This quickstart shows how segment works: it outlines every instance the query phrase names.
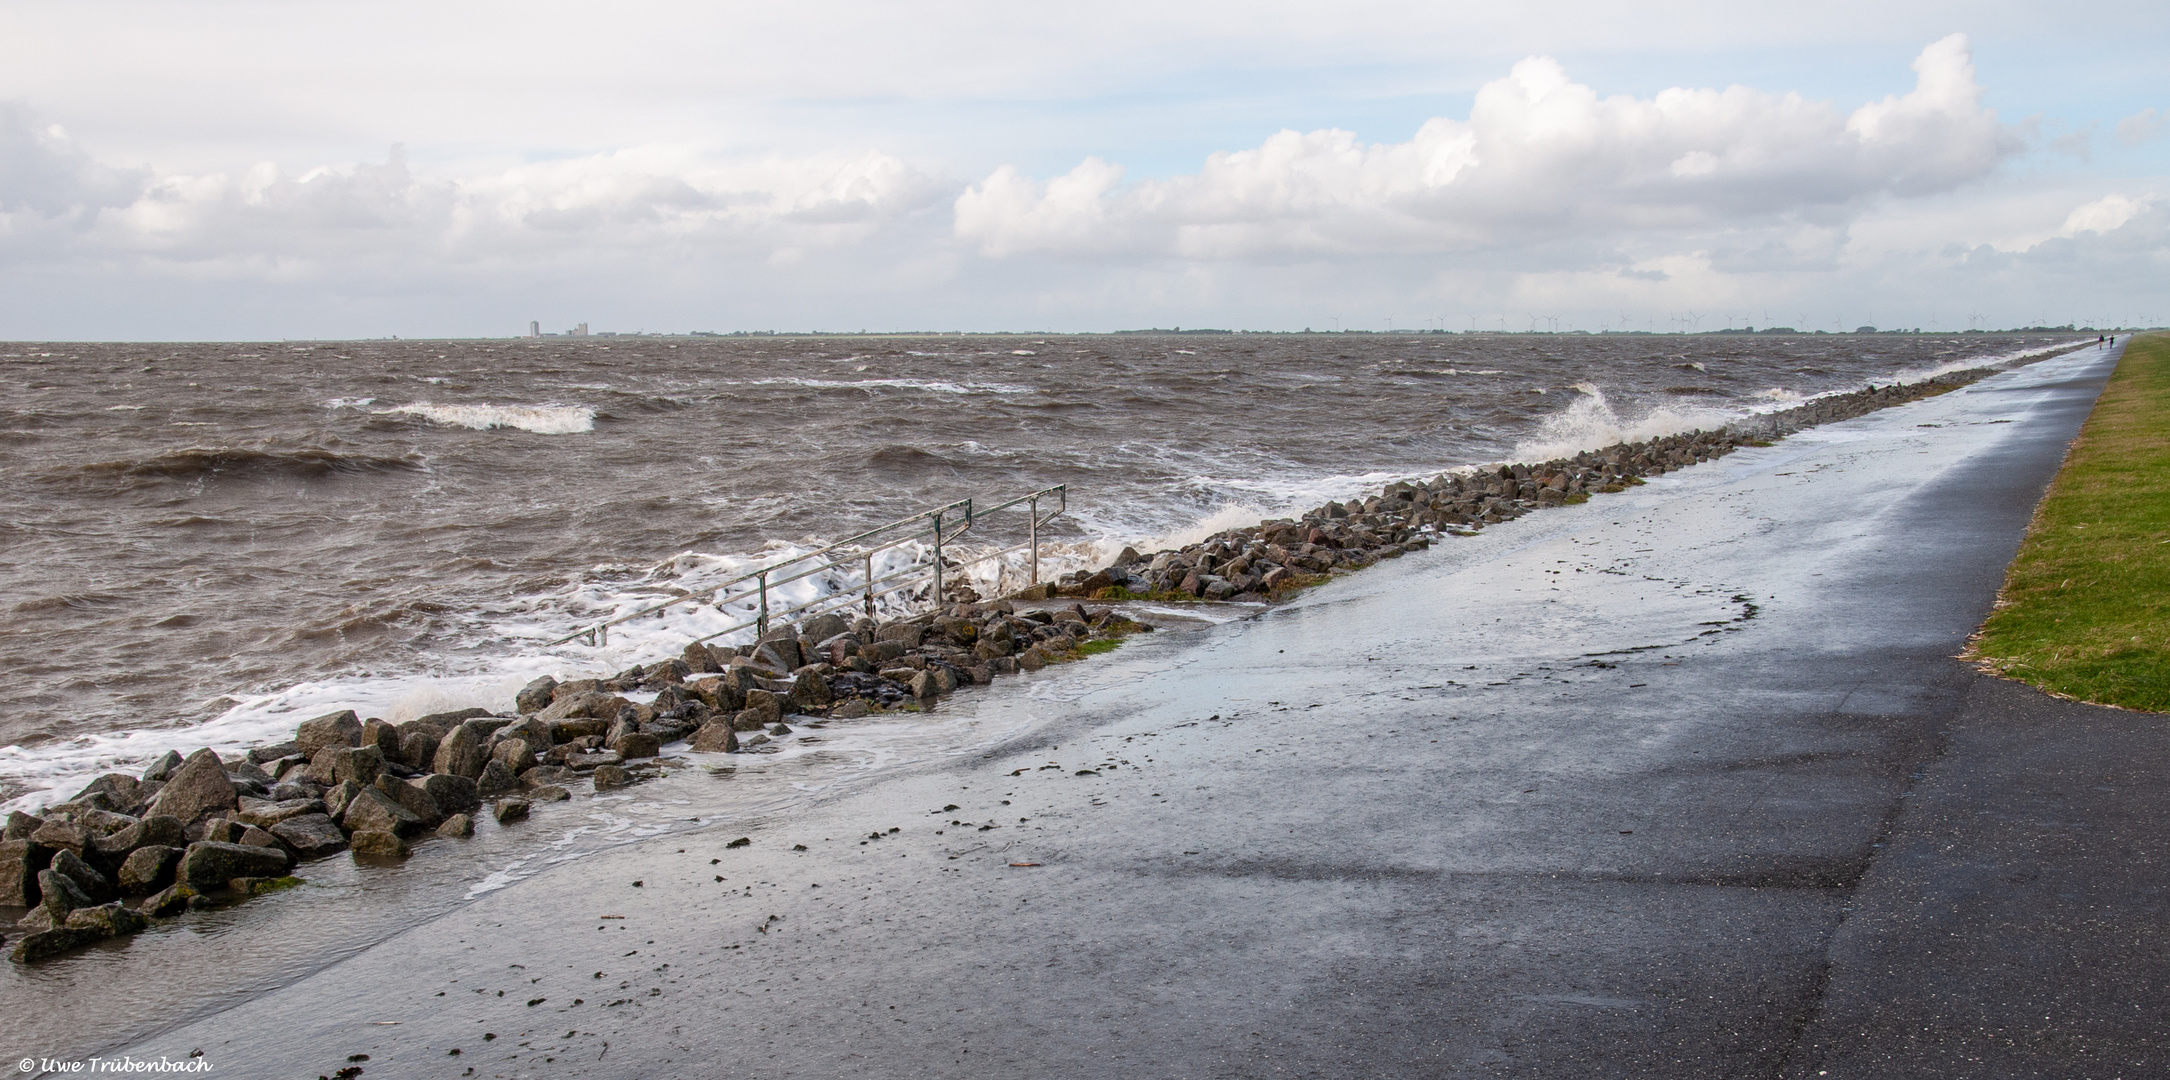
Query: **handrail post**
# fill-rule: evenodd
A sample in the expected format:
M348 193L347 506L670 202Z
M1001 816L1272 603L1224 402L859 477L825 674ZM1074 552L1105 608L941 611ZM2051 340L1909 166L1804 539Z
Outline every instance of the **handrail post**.
M865 603L866 616L870 619L874 619L876 611L875 580L872 552L865 555L865 575L864 579L866 592Z
M938 609L943 601L942 546L942 511L936 510L933 516L933 566L934 604Z
M1039 584L1039 565L1037 497L1036 493L1028 502L1028 522L1030 549L1030 579L1027 585L1035 587Z
M757 637L765 637L768 631L768 606L766 569L757 575L757 584L759 592L759 611L757 619Z

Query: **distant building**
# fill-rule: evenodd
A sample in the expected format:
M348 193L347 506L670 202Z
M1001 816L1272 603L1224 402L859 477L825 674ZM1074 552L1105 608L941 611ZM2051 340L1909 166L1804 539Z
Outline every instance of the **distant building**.
M588 324L583 322L576 325L576 327L571 331L569 336L582 337L587 337L590 333Z
M539 326L539 321L532 321L531 319L527 336L531 338L538 338L542 336Z

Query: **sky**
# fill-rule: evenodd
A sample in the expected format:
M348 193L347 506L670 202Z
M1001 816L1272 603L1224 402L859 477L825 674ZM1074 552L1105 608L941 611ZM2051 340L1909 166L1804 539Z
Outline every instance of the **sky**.
M0 339L158 340L505 336L543 330L1098 331L1133 328L1530 330L1919 327L2170 324L2169 9L2140 2L1714 3L1105 2L1087 5L962 2L376 2L88 2L0 4Z

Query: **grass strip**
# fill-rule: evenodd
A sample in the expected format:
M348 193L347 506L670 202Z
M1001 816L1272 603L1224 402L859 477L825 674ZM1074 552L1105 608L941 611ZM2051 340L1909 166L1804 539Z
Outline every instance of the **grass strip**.
M1971 656L1998 673L2058 695L2089 702L2150 711L2170 711L2170 334L2149 334L2132 340L2039 508L2005 581L1997 606L1976 637Z

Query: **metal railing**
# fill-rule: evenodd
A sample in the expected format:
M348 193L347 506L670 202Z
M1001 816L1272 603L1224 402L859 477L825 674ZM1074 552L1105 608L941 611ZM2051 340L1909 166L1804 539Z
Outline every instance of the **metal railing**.
M755 617L693 640L704 642L752 627L765 637L772 619L798 614L809 617L862 603L866 617L875 617L879 598L918 588L931 577L931 600L942 602L945 570L959 570L1029 549L1028 585L1039 585L1040 530L1067 510L1067 485L1057 485L974 511L974 500L967 498L909 516L820 548L614 618L585 626L547 644L556 645L580 639L590 646L608 644L608 628L687 604L714 603L719 607L751 598L757 607ZM1023 507L1027 532L1024 541L958 561L949 560L943 551L994 515ZM858 585L788 607L771 609L770 589L848 567L858 572ZM928 543L928 556L876 577L875 556L917 542ZM1039 503L1053 498L1056 508L1042 516Z

